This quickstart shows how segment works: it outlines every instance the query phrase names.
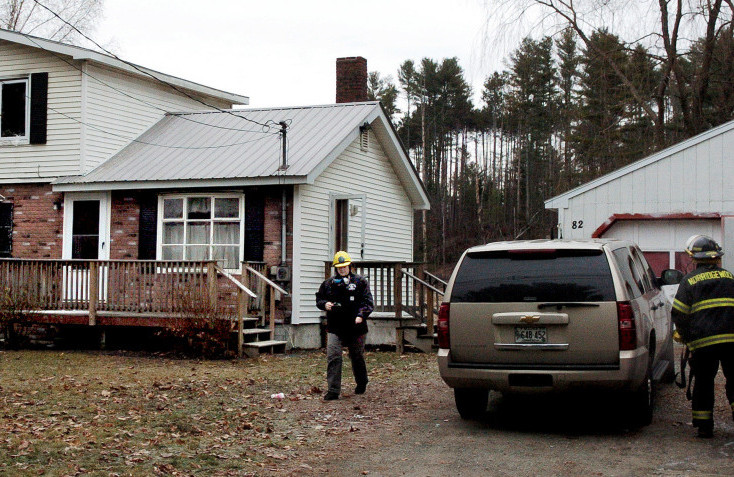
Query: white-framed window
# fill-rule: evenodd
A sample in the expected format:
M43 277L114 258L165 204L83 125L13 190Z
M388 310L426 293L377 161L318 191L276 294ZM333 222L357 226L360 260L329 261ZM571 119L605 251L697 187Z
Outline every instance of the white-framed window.
M30 103L29 78L21 78L19 79L0 79L0 140L27 140L29 136L30 122Z
M224 269L239 270L243 252L244 216L244 196L240 194L193 194L161 196L159 200L158 257L162 260L217 260Z

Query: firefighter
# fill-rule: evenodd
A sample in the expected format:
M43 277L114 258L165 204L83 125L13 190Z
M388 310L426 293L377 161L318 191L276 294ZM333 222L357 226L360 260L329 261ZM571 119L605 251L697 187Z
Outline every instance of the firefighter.
M719 244L706 235L695 235L688 239L685 250L696 266L695 270L684 276L680 283L673 305L672 318L682 341L686 344L692 354L691 367L694 378L692 401L692 411L693 425L698 428L698 437L713 438L714 381L721 363L726 382L726 394L734 416L734 275L721 267L721 258L724 254Z
M327 381L328 389L323 400L338 400L341 390L342 360L342 348L347 346L356 383L355 394L364 394L368 380L364 354L364 346L365 336L368 330L366 320L374 308L373 299L367 279L351 272L351 259L348 253L340 251L334 255L333 263L335 275L323 282L316 294L316 304L319 309L326 311L327 325Z

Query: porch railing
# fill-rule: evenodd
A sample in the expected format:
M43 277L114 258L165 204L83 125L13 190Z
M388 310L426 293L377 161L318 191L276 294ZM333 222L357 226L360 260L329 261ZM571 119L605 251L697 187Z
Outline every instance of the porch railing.
M444 293L446 283L434 275L425 271L423 263L392 261L352 261L352 267L356 273L368 278L375 305L375 312L393 314L398 319L414 319L426 327L427 332L433 332L433 328L438 311L437 307ZM325 262L325 276L329 277L333 273L332 262Z

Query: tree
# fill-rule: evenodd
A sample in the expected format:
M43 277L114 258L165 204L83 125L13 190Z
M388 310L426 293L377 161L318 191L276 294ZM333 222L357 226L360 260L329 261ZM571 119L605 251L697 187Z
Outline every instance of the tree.
M510 82L512 87L509 106L510 113L514 118L513 125L519 137L521 147L516 152L515 163L518 171L517 204L518 217L523 219L523 227L529 227L538 212L543 210L542 199L551 192L548 187L553 183L558 170L551 141L553 133L556 129L557 107L558 98L555 82L556 70L553 54L553 42L549 36L537 41L526 37L520 46L511 56Z
M392 119L400 112L396 104L398 93L397 87L394 84L391 76L382 78L379 72L373 71L368 74L368 99L373 101L375 100L380 101L388 116Z
M78 31L87 34L92 32L103 11L104 0L0 0L0 26L5 29L70 43L81 43L83 38Z
M641 0L637 2L626 0L528 0L496 0L489 3L496 8L491 11L495 15L497 9L522 16L538 8L540 12L533 11L531 16L544 19L553 18L563 25L572 28L588 50L594 48L591 36L602 25L604 11L618 16L629 19L627 26L637 23L651 26L642 36L624 44L635 45L650 37L660 39L660 44L652 43L653 50L648 54L661 67L655 90L656 103L651 101L627 73L622 65L615 63L614 57L601 50L595 52L615 74L654 128L656 146L660 148L668 144L665 97L670 89L672 94L674 119L684 129L687 136L696 134L716 124L707 124L704 119L704 107L711 83L714 49L718 40L734 17L734 2L727 0L686 1L682 0ZM700 62L696 64L689 63L688 71L684 69L686 52L681 52L680 47L686 37L694 37L702 35ZM642 18L628 11L635 7L637 12L656 12L657 18L656 26L652 26L652 17ZM719 118L718 125L732 117Z

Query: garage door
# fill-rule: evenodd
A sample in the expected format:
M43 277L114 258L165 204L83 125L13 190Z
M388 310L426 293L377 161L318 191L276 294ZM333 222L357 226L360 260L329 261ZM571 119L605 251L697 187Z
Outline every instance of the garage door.
M686 272L690 270L690 259L682 252L688 238L693 235L700 234L710 235L721 244L721 219L684 219L677 220L647 219L637 220L619 220L603 233L603 238L614 238L633 241L638 244L658 277L660 272L667 268L674 268Z

